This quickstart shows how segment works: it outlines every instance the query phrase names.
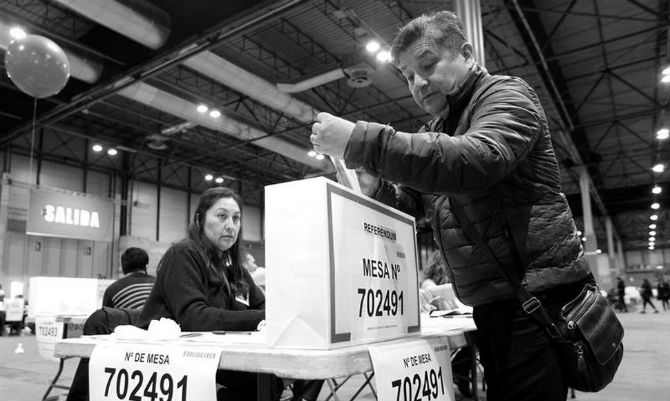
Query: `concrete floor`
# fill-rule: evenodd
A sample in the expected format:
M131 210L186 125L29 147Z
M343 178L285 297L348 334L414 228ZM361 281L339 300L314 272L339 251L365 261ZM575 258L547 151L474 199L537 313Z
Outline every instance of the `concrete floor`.
M635 312L618 314L625 328L625 350L623 362L615 379L606 389L598 393L576 393L576 399L586 401L670 401L670 311L666 312L641 314ZM41 399L58 367L58 363L44 360L37 354L35 336L16 336L12 337L0 337L0 401L36 401ZM358 388L362 381L362 376L358 376L349 381L342 389L344 394L340 394L340 400L348 399ZM61 383L69 384L78 361L74 359L66 361ZM369 400L373 398L369 391L363 391L361 398ZM20 342L26 352L20 353L14 352ZM319 400L325 400L327 393L325 385ZM51 396L63 394L63 390L54 389ZM464 399L457 393L456 400ZM481 395L480 400L486 399Z

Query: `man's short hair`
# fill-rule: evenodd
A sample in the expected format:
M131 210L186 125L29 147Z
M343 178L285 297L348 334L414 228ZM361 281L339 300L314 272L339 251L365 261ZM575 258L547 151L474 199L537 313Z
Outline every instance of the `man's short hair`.
M149 260L147 252L142 249L134 247L130 247L124 252L121 257L122 270L123 274L127 274L136 271L141 270L145 270Z
M434 41L436 45L445 47L452 51L460 49L463 43L467 42L467 37L461 20L455 13L448 11L440 11L428 14L424 14L414 19L401 28L392 43L391 50L392 57L396 65L400 53L406 50L414 43L418 40L425 37Z

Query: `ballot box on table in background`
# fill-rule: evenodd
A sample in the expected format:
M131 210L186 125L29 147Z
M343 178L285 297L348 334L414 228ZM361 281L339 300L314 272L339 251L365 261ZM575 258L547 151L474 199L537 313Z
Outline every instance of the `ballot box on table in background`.
M317 349L329 349L414 335L420 332L417 265L416 224L414 218L320 176L315 178L267 186L265 190L266 314L266 340L269 346Z

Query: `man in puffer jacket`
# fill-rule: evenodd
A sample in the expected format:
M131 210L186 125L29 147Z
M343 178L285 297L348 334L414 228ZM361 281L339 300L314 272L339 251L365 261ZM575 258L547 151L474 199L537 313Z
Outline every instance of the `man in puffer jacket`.
M452 203L457 202L503 267L521 279L522 285L540 299L550 315L556 317L561 306L577 295L585 283L593 281L566 198L560 193L559 170L544 112L535 92L522 79L505 76L492 76L473 59L471 45L467 42L461 22L455 14L443 11L415 19L402 28L394 41L392 53L397 66L402 73L417 104L434 117L419 133L398 132L388 125L359 121L355 124L327 113L319 113L310 138L316 152L344 159L347 167L363 171L359 176L363 192L420 218L427 213L437 242L448 265L450 279L461 301L474 307L474 318L478 328L478 345L488 387L487 400L566 400L567 391L550 338L540 324L523 311L514 291L486 256L466 233L452 209Z

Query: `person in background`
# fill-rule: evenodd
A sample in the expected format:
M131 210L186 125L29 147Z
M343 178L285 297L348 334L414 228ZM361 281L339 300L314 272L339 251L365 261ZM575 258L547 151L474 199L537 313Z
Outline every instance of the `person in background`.
M106 288L103 295L102 308L96 311L87 318L83 328L83 335L110 334L117 325L132 324L139 315L139 311L144 305L151 291L155 281L155 277L148 274L146 269L149 261L148 254L142 249L130 246L121 256L122 271L125 276L119 279ZM89 358L81 358L74 375L66 401L79 401L88 400L89 396L88 374Z
M147 299L155 281L155 277L147 274L147 266L149 259L147 252L140 248L132 247L125 250L121 257L122 271L125 276L119 279L106 288L103 297L102 306L117 308L130 308L134 309L141 308Z
M623 312L628 312L628 310L625 301L625 283L622 278L623 277L617 277L617 286L618 308Z
M669 302L670 298L670 284L661 276L658 283L657 288L657 298L661 303L664 311L670 310L670 306Z
M244 251L244 266L249 272L256 285L260 287L265 292L265 268L257 266L254 256L248 251Z
M550 316L556 320L562 306L577 296L586 284L594 283L567 200L560 190L560 174L545 113L534 90L521 78L491 75L473 59L473 47L467 40L461 20L453 12L442 11L419 16L400 29L391 47L394 62L406 80L415 103L434 117L419 133L399 132L388 124L360 121L353 123L327 113L318 113L310 138L315 152L344 160L348 168L358 170L362 193L421 218L426 214L426 205L431 205L434 213L431 217L433 236L444 254L450 281L462 303L475 307L473 316L477 327L477 342L487 384L488 401L515 400L566 401L567 389L553 343L544 326L523 310L515 292L488 257L465 232L464 216L479 233L504 269L520 278L522 285L541 301ZM462 213L457 216L456 203Z
M430 255L423 271L423 279L421 283L421 288L423 289L448 283L447 273L445 264L439 250L435 250Z
M5 331L4 329L5 323L5 319L6 315L5 306L4 302L5 292L2 288L2 286L0 283L0 336L3 336Z
M265 298L263 292L254 282L248 270L244 268L240 244L241 234L242 200L233 190L223 187L216 187L206 191L201 195L188 231L188 237L170 247L159 262L156 282L139 318L138 327L147 328L150 321L168 317L180 325L182 331L255 331L265 319ZM257 398L257 377L255 373L219 370L216 375L217 383L224 387L219 390L218 397L225 400L253 400ZM323 381L295 381L293 400L316 400ZM277 400L282 394L282 380L274 376L271 398Z
M642 300L643 304L642 305L643 309L639 313L646 313L646 305L648 304L654 309L654 313L658 313L657 309L651 300L653 293L651 284L648 279L644 278L640 288L640 293Z

